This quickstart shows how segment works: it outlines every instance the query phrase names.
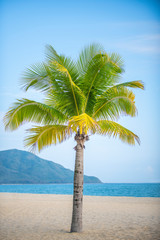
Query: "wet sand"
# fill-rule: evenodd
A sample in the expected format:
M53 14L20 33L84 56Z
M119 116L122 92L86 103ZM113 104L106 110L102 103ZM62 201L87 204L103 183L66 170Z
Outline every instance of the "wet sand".
M100 197L84 196L83 213L83 233L69 233L70 229L72 210L72 196L66 195L48 195L32 194L0 193L0 240L79 240L98 240L102 239L111 240L160 240L160 198L142 198L120 197Z

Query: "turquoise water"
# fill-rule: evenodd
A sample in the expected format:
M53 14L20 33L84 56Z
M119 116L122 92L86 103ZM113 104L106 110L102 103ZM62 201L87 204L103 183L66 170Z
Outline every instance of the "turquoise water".
M138 197L160 197L160 183L143 183L133 184L124 183L126 184L118 183L105 183L103 184L84 184L84 195L99 196L117 196ZM26 184L22 185L0 185L0 192L21 193L43 194L69 194L69 195L73 194L73 184L42 184L44 185L38 184Z

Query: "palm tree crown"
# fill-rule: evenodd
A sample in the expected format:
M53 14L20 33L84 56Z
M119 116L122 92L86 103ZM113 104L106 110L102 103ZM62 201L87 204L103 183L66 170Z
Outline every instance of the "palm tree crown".
M38 65L34 65L24 73L22 84L25 91L31 88L41 91L45 94L45 101L42 103L26 99L18 100L9 110L6 114L4 120L6 129L15 130L22 124L26 122L33 122L37 124L28 130L29 135L25 140L25 145L29 146L33 149L37 146L39 151L44 147L53 144L60 143L70 137L79 130L80 134L94 134L107 135L117 137L118 135L121 140L130 144L135 144L136 140L139 144L139 138L134 133L115 122L122 114L135 116L137 112L135 104L135 94L129 89L134 88L144 88L142 81L135 81L120 83L120 78L123 71L123 62L121 58L118 54L107 54L102 47L96 44L92 44L84 49L80 54L78 60L75 62L63 55L58 55L52 46L48 45L46 48L46 62Z

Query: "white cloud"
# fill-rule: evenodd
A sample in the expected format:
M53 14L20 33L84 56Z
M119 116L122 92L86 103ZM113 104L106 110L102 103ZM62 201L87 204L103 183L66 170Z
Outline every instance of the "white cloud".
M132 37L125 38L123 39L119 39L118 43L115 43L116 47L117 47L124 50L140 53L147 53L156 54L160 54L160 34L152 34L148 35L140 35Z

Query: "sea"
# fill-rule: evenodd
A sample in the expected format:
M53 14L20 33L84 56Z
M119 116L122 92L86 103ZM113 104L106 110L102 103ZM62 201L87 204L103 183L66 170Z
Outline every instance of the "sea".
M103 196L134 197L160 197L160 183L100 183L96 184L84 184L84 192L83 190L84 195L95 196ZM17 184L13 185L0 185L0 192L17 193L22 193L41 194L59 194L72 195L73 193L73 184Z

